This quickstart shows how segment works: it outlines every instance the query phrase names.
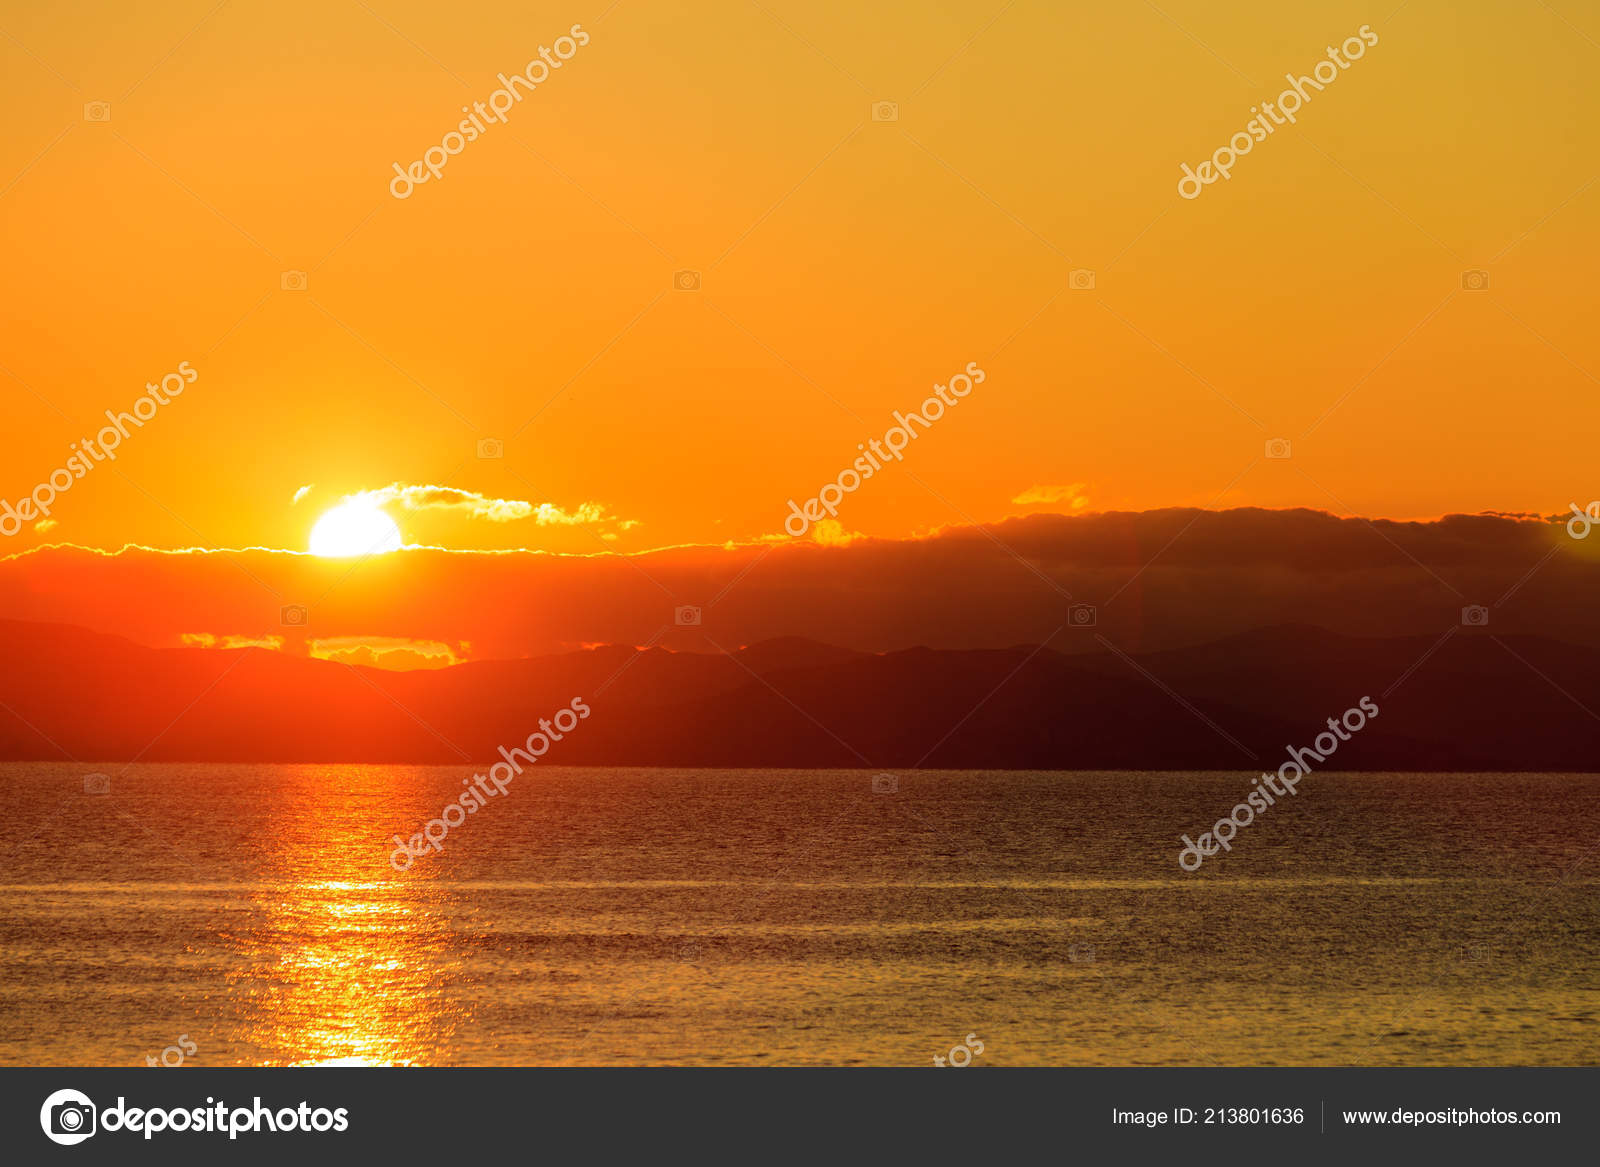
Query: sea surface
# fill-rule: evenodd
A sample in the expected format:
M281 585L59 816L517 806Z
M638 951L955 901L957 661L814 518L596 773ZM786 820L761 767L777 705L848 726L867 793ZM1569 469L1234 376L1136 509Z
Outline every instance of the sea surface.
M390 861L396 842L439 814L473 772L465 767L105 765L52 764L0 764L7 844L0 880L0 1065L174 1065L934 1065L935 1057L1001 1065L1600 1064L1600 776L1549 774L1313 774L1191 874L1179 869L1180 834L1197 838L1247 794L1253 773L969 772L763 771L530 768L402 873Z

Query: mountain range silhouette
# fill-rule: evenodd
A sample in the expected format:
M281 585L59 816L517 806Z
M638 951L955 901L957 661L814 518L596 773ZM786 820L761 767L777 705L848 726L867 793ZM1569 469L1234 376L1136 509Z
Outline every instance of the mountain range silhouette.
M1600 651L1550 639L1463 627L1439 637L1360 638L1302 625L1267 628L1193 647L1150 653L1130 653L1090 629L1072 629L1055 644L968 651L919 648L876 655L798 639L770 640L723 655L613 646L529 659L472 662L437 670L394 672L255 649L153 648L67 625L0 621L0 759L82 761L484 763L526 738L541 719L581 696L595 714L550 750L549 764L624 766L1275 770L1291 747L1308 747L1327 724L1368 695L1381 711L1327 766L1341 770L1592 771L1600 743Z

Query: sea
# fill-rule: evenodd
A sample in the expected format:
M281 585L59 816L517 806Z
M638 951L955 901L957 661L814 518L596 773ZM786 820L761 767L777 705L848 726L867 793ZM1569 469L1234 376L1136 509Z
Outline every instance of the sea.
M1600 776L1576 774L1315 773L1257 815L1239 815L1255 773L528 768L473 809L441 817L476 774L470 766L7 763L0 766L0 802L8 828L0 891L0 1064L60 1066L485 1066L1596 1065L1600 1055ZM1179 864L1180 851L1228 815L1253 819L1193 872ZM409 846L435 820L433 845Z

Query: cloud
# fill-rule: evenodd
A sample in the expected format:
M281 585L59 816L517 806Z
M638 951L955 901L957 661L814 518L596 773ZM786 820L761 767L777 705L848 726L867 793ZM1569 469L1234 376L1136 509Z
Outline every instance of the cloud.
M314 658L355 665L366 665L392 670L436 669L458 664L470 654L470 646L462 645L454 647L435 641L423 641L394 638L343 637L314 640L309 643L309 655Z
M248 648L263 648L271 650L282 650L286 639L281 636L260 636L220 635L209 633L180 633L178 639L180 644L185 647L233 649Z
M297 489L293 497L291 505L296 505L304 499L314 488L315 484L306 484Z
M507 523L531 519L539 526L618 523L599 502L584 502L571 512L551 503L535 504L521 500L491 498L480 493L446 486L406 484L396 482L385 487L349 495L342 501L359 501L378 506L397 504L411 511L445 510L496 523ZM637 525L637 521L620 521L621 528L625 530Z
M873 651L916 647L983 649L1049 641L1055 649L1094 648L1100 635L1129 652L1201 643L1257 627L1300 623L1357 635L1438 637L1461 626L1463 606L1486 604L1494 634L1531 633L1600 646L1600 538L1573 541L1560 522L1466 515L1419 523L1345 518L1310 510L1174 510L1029 515L979 527L950 527L913 539L858 538L837 546L809 540L681 547L623 555L597 545L592 554L412 548L352 564L293 552L124 549L109 553L55 544L0 558L0 618L74 624L164 647L199 628L258 639L437 642L472 660L540 655L596 643L649 644L706 652L788 635ZM1098 606L1096 625L1068 626L1067 609L1076 602ZM702 626L678 627L673 614L679 604L703 608ZM285 607L309 608L305 626L286 624Z
M1088 505L1087 483L1075 483L1070 485L1036 485L1030 487L1011 500L1013 504L1027 506L1046 504L1052 505L1066 502L1074 512L1082 509Z
M824 546L843 547L865 537L858 532L847 531L840 521L832 519L825 519L815 523L811 530L811 536L814 541Z

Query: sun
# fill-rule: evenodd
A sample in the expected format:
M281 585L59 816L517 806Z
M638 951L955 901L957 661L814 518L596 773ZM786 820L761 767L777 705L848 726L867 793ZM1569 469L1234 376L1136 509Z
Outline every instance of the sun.
M390 516L377 506L361 500L352 500L330 510L317 521L310 535L310 550L312 554L325 557L355 557L396 551L402 547L402 538L399 528Z

